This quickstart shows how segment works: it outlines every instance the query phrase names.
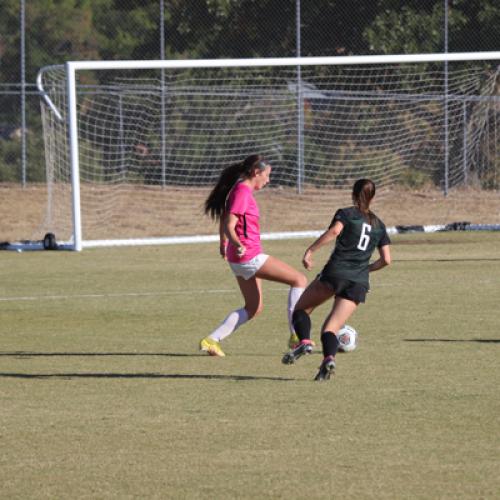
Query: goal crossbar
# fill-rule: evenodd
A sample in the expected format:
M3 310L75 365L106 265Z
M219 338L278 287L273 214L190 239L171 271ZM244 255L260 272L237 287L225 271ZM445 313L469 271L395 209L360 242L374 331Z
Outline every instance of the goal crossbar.
M206 59L188 60L184 59L174 60L155 60L89 61L72 61L66 63L71 70L126 69L140 68L145 69L159 69L206 68L241 67L290 66L306 66L380 64L403 63L468 61L487 60L498 60L500 56L500 51L480 52L412 54L404 55L378 55L356 56L329 56L277 58L252 58L230 59Z

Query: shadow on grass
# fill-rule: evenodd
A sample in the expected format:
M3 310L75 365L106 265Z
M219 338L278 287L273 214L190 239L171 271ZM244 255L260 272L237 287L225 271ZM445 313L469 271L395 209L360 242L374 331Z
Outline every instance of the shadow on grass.
M173 374L151 373L147 372L143 373L53 373L45 374L0 372L0 378L39 379L86 379L90 378L113 379L193 379L219 380L254 381L259 380L280 381L291 381L295 378L237 375L197 374ZM59 356L63 357L70 356L81 357L122 356L154 356L177 357L203 357L209 359L208 355L198 353L194 354L180 353L131 353L109 352L101 353L79 352L41 352L19 351L13 351L11 352L0 352L0 357L11 357L24 359L28 359L34 357L52 357Z
M425 338L421 339L404 339L404 341L409 342L455 342L459 343L464 342L489 343L494 343L492 344L499 343L500 345L500 339L436 339Z
M42 357L54 357L58 356L65 357L77 356L88 357L123 356L155 356L178 357L189 357L206 356L205 354L195 353L159 353L125 352L48 352L15 351L14 351L9 352L0 352L0 357L17 357L21 358Z
M51 373L47 374L11 373L0 372L0 378L37 379L133 379L194 379L217 380L250 381L258 381L262 380L273 381L293 381L296 380L292 378L257 376L235 375L199 374L178 374L142 373Z
M393 263L399 264L421 262L471 262L496 262L500 261L500 258L473 258L475 257L467 258L436 258L428 257L430 258L414 259L399 259Z
M38 357L121 357L133 356L152 357L193 357L212 358L205 353L201 352L189 353L176 353L160 352L156 353L152 352L147 353L143 352L42 352L20 351L11 351L1 352L0 350L0 357L9 357L21 359L26 359ZM250 356L261 357L273 357L280 356L280 353L243 353L245 354L232 353L231 357L243 356L246 357ZM320 353L320 351L311 353L313 354Z

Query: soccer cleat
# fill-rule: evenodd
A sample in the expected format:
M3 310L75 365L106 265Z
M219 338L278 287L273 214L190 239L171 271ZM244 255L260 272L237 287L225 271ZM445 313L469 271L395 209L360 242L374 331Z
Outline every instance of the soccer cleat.
M334 358L332 356L328 356L328 357L324 359L314 380L319 381L329 380L331 375L334 375L336 366Z
M282 359L282 364L294 364L301 356L311 354L313 349L312 343L309 339L304 339L298 344L289 352L284 355Z
M200 350L206 352L212 356L224 357L225 355L221 347L219 342L209 337L206 337L200 341Z
M288 343L288 347L291 349L292 349L300 343L300 340L297 334L295 333L291 333L290 336Z
M288 347L291 349L294 349L300 342L300 340L297 334L295 333L291 333L290 336L288 343ZM316 345L314 341L310 340L312 348L313 347Z

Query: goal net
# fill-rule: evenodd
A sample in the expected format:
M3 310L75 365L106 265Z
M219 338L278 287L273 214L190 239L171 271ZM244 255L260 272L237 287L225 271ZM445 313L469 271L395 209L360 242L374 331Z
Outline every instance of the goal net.
M452 188L470 183L497 190L500 184L499 141L500 52L496 53L243 60L78 62L44 68L39 72L48 187L47 228L78 250L86 246L184 241L183 237L214 235L216 229L203 214L203 202L224 167L256 152L265 156L273 167L270 185L257 195L262 208L264 231L303 231L325 227L338 203L349 203L349 192L355 179L368 176L377 184L379 197L398 186L405 188L433 186L445 194Z

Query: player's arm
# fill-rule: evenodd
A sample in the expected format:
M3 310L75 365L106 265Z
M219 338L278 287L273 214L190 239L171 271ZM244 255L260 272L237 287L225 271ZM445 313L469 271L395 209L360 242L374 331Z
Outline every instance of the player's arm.
M238 220L238 215L230 213L226 215L224 227L225 233L228 239L237 249L238 256L241 257L246 253L246 249L239 239L236 233L236 227Z
M225 228L225 223L226 215L227 214L223 213L220 218L219 221L219 232L220 244L219 251L222 258L226 260L226 252L228 240L226 235Z
M302 261L305 268L309 270L313 267L313 263L312 256L315 251L324 246L334 241L342 231L344 226L343 223L337 220L330 228L326 231L311 245L307 249L305 253Z
M369 265L369 272L373 272L381 269L391 264L391 260L390 245L384 245L378 248L379 254L379 258L375 261Z

